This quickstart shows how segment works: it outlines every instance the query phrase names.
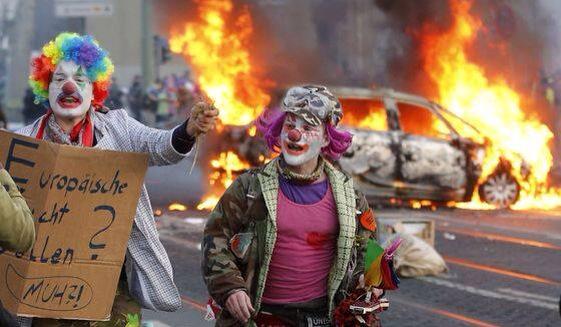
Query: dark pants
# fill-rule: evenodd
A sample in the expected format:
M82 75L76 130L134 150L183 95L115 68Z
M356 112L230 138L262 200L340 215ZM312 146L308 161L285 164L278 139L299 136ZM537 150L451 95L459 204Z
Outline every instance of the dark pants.
M8 311L4 309L1 302L0 303L0 326L11 327L17 327L18 325L14 318Z
M297 327L316 327L331 326L330 320L328 315L327 298L319 298L303 303L277 304L269 304L263 303L261 306L261 313L266 314L271 314L283 321L286 326Z

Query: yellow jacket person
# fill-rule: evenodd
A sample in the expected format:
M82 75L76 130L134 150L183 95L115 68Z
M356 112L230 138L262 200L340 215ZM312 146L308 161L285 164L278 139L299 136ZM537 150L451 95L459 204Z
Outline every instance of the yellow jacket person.
M0 171L0 182L3 187L0 187L0 246L5 249L13 251L26 251L30 249L33 244L35 237L35 232L33 218L30 210L25 200L19 191L16 185L6 170L2 168Z

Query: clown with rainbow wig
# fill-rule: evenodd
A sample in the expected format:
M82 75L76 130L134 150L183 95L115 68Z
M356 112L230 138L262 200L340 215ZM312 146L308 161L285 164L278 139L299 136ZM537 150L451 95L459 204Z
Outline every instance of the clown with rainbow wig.
M191 117L186 117L185 122L171 130L161 130L148 127L128 116L125 109L108 110L103 104L107 97L114 66L107 53L93 37L64 32L43 46L41 55L33 60L29 80L35 96L35 101L47 107L47 113L31 124L20 129L17 133L60 144L148 154L150 166L176 164L187 156L195 144L197 137L206 133L214 127L219 110L204 102L199 102L191 109ZM171 265L167 254L159 239L147 191L143 184L132 229L128 242L125 261L116 296L109 322L91 322L96 326L125 326L130 318L139 323L141 307L157 310L174 311L181 308L181 299L173 279ZM85 324L69 320L34 319L19 317L21 326L81 326Z
M314 321L313 326L357 326L364 322L369 326L377 326L380 322L374 312L366 308L367 315L355 314L350 311L351 301L348 296L369 294L369 303L375 303L382 292L378 284L364 287L365 257L367 245L374 242L375 219L364 196L354 188L353 181L331 163L342 155L351 145L353 135L337 127L344 113L338 99L324 86L306 85L289 88L283 100L280 113L272 117L261 116L257 124L271 150L281 154L263 166L240 175L226 191L211 214L204 229L203 250L203 276L212 299L216 304L217 326L236 326L248 323L252 326L312 326L307 322Z

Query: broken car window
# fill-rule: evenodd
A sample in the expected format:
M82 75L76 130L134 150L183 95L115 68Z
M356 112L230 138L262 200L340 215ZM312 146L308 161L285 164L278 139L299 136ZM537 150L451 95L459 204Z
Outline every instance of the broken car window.
M397 105L399 112L399 117L401 129L405 133L428 137L449 139L450 135L450 131L446 125L434 114L427 108L403 102L398 102Z
M351 127L386 131L388 128L386 110L384 104L381 100L373 99L339 99L342 105L345 113L343 117L342 124Z

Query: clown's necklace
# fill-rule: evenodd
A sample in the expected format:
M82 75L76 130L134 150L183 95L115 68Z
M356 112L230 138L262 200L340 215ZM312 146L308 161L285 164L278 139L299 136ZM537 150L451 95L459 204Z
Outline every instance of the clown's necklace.
M300 184L309 184L314 182L322 176L322 172L324 171L325 163L324 159L320 156L319 156L317 165L313 172L309 174L299 174L294 172L289 169L287 165L282 156L280 156L279 160L276 161L278 172L286 179L293 182Z

